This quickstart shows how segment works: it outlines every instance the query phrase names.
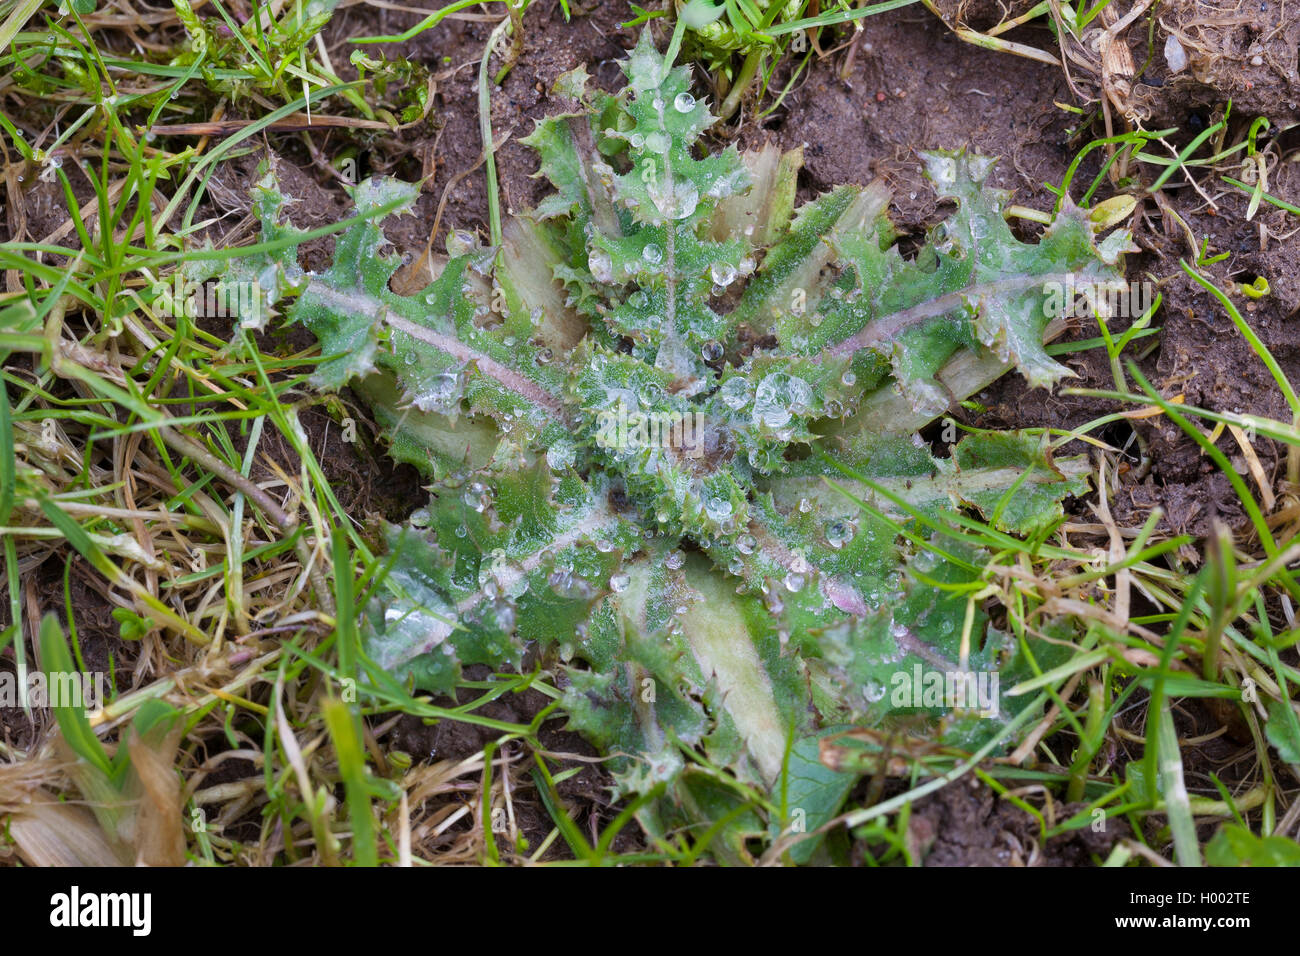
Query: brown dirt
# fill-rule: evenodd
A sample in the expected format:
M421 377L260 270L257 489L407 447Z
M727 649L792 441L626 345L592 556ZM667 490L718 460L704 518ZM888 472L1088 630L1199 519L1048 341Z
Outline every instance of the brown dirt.
M574 768L579 771L556 785L557 795L570 806L572 819L593 843L619 811L608 796L612 778L599 762L589 759L600 756L579 734L563 729L563 716L557 716L543 724L538 740L549 755L548 766L554 776ZM470 723L443 721L428 724L418 717L404 715L397 723L389 743L418 760L458 760L474 755L499 734ZM475 712L484 717L514 723L529 723L552 701L543 694L531 689L490 702ZM537 847L555 825L534 793L529 793L531 777L522 776L523 792L516 795L518 825L532 847ZM619 832L614 841L614 852L632 852L639 847L634 826ZM455 699L449 697L434 700L435 706L460 706L474 699L474 691L462 688ZM555 842L545 858L549 860L573 857L562 841ZM480 664L465 669L467 680L489 678L490 670Z
M357 422L358 442L345 441L342 429L323 407L315 406L300 409L299 419L330 486L345 512L362 523L379 518L394 522L404 520L424 499L419 473L412 466L395 462L384 454L378 438L379 428L373 422L365 405L346 391L339 396L346 403L345 414ZM251 476L256 481L271 477L273 473L265 459L270 459L292 475L299 467L299 457L280 432L266 429L259 447L260 453ZM237 450L243 451L244 441L235 440Z
M1156 129L1180 123L1179 115L1191 107L1220 107L1230 96L1235 112L1251 117L1267 115L1276 126L1300 120L1300 72L1297 61L1297 47L1300 42L1300 5L1293 0L1202 0L1196 3L1162 4L1159 8L1152 61L1137 92ZM1185 69L1172 73L1163 51L1171 35L1182 47L1188 64ZM1145 48L1136 56L1136 63L1143 63Z
M1005 21L1022 15L1035 5L1034 0L937 0L935 6L945 22L952 26L964 26L980 31L985 31Z
M1131 832L1123 819L1109 819L1104 830L1095 831L1089 826L1043 841L1038 821L1016 805L999 797L978 779L966 778L914 803L908 826L908 842L925 867L1089 866L1105 859L1113 845ZM1057 819L1065 819L1082 809L1083 804L1056 806Z
M120 639L117 622L110 616L113 606L104 595L102 579L79 555L68 559L60 556L47 558L20 577L20 586L31 592L33 603L43 611L55 610L66 624L64 578L67 571L67 600L73 609L77 643L86 672L113 674L118 690L128 689L131 684L131 669L138 653L138 646ZM33 710L30 718L21 708L0 707L0 741L26 748L53 723L45 710ZM9 606L7 600L0 602L0 630L9 625ZM0 658L6 664L14 660L10 646ZM28 667L36 666L29 656ZM29 640L29 647L34 647L36 642Z

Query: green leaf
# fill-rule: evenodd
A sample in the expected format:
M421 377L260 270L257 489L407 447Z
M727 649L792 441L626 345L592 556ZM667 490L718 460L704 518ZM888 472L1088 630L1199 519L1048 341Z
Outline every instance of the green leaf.
M846 728L833 726L797 740L793 745L778 789L786 809L784 824L786 833L796 828L800 833L811 833L834 817L857 779L857 774L844 772L825 766L820 757L820 740ZM817 836L798 842L790 851L791 860L801 864L809 861L824 838ZM772 824L773 836L778 836L782 831L775 819Z
M1206 847L1206 860L1213 867L1291 867L1300 866L1300 846L1295 841L1279 836L1257 836L1248 829L1233 823L1224 823Z
M64 738L75 753L102 773L109 780L116 779L124 764L114 765L92 728L83 708L72 703L52 701L51 708ZM77 672L62 628L56 616L51 613L42 618L39 634L42 666L47 679L54 675L67 675Z
M1292 764L1300 764L1300 737L1296 733L1296 722L1293 714L1286 713L1292 707L1289 701L1270 699L1268 705L1268 719L1265 724L1266 736L1282 760Z
M119 624L119 636L124 640L140 640L149 631L151 626L147 619L143 618L126 608L114 608L110 614Z

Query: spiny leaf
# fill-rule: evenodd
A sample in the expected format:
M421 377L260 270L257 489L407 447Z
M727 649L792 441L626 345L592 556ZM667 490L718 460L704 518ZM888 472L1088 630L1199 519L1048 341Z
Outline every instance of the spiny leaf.
M845 782L814 767L816 735L833 725L901 728L958 747L978 747L1032 698L1006 696L1011 685L1053 666L1070 634L1049 620L1022 641L996 630L974 598L991 555L935 531L957 510L978 513L997 532L1043 536L1063 517L1062 499L1086 491L1086 461L1054 458L1038 434L970 434L939 459L912 432L1011 368L1035 386L1066 374L1041 347L1052 322L1053 280L1114 279L1129 236L1119 232L1098 244L1087 218L1068 205L1036 244L1016 240L1002 218L1005 195L984 185L993 161L960 152L924 155L935 189L957 207L912 260L896 248L886 186L840 187L794 210L799 153L702 154L699 139L713 119L689 91L687 71L664 62L645 33L625 65L629 86L617 95L590 90L583 70L562 77L556 88L578 108L541 121L529 139L556 191L529 216L505 222L501 250L454 236L431 284L408 298L389 287L397 266L377 221L364 221L342 236L330 270L304 279L290 315L317 333L324 358L316 382L332 389L349 381L371 403L397 454L431 476L429 504L412 516L412 531L389 533L389 573L364 614L365 647L379 664L432 690L453 687L465 663L517 667L530 647L561 687L570 723L611 756L621 792L662 794L637 815L652 836L722 820L712 852L723 862L752 862L749 840L769 840L789 824L767 813L792 789L816 823L832 815ZM981 699L924 696L929 671L1001 677ZM356 188L358 209L372 211L410 187L376 180Z

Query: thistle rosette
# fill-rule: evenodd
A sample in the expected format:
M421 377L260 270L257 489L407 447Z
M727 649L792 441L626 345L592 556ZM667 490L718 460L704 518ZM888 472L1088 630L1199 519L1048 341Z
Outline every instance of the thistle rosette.
M1055 327L1045 290L1062 279L1113 281L1130 239L1121 231L1099 242L1087 217L1067 202L1037 244L1018 241L1002 218L1007 195L985 184L992 161L960 152L923 154L935 190L956 207L911 260L897 249L884 185L842 186L794 209L799 152L701 153L700 138L714 118L690 92L687 70L664 62L646 32L624 65L629 84L617 96L590 88L581 69L556 84L578 108L543 120L528 139L555 191L529 216L507 220L498 250L457 240L425 289L399 296L377 214L342 234L331 269L304 279L289 313L320 339L319 387L350 385L369 401L396 455L428 475L431 499L406 528L389 531L389 572L362 620L369 655L381 666L432 691L453 688L464 665L518 666L531 646L556 680L572 725L617 758L620 789L662 794L639 814L650 833L701 817L716 819L738 798L723 777L769 792L806 789L803 806L829 818L853 779L816 764L817 736L832 726L927 719L945 742L976 747L1027 704L1006 694L1016 677L1055 659L1051 642L1008 640L971 601L990 556L932 530L957 508L973 511L1002 533L1043 535L1063 517L1062 499L1086 491L1086 461L1053 458L1041 434L969 434L938 459L913 433L1011 368L1039 387L1070 374L1043 349ZM996 671L1002 677L992 714L921 704L900 707L889 690L914 667ZM356 187L357 211L372 214L410 201L413 188L385 180ZM747 811L737 815L718 853L744 860L746 838L785 826ZM286 232L270 209L265 228Z

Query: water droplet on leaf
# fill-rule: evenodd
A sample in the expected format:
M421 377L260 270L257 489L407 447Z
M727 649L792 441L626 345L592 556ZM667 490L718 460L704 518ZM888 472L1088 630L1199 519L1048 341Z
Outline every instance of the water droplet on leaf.
M609 254L599 249L593 249L588 256L588 267L596 281L609 282L614 279L612 260Z
M708 517L716 522L722 522L730 518L733 512L733 507L729 499L718 496L713 496L706 499L705 508Z
M546 456L548 465L552 471L562 471L572 467L576 459L576 448L572 442L566 441L557 441L547 449Z
M731 410L739 410L749 403L751 399L751 386L748 380L742 376L734 376L723 383L719 391L719 397Z
M845 522L837 521L831 523L826 530L827 541L831 548L838 550L853 539L854 532L852 526Z
M720 286L725 287L735 280L737 276L737 270L729 264L724 262L714 262L711 267L711 273L714 283Z
M756 390L752 415L755 424L764 425L770 428L780 428L788 424L794 416L804 414L813 400L812 389L803 379L779 372L766 376L759 384Z

